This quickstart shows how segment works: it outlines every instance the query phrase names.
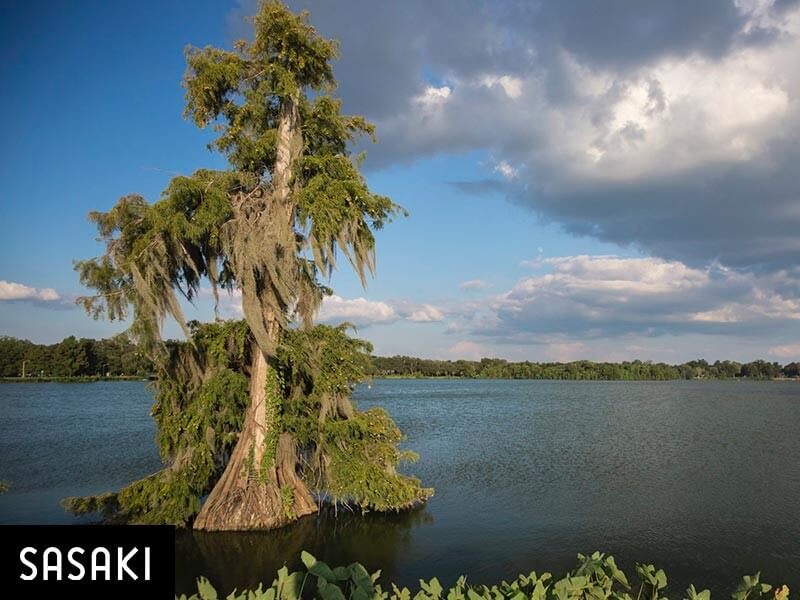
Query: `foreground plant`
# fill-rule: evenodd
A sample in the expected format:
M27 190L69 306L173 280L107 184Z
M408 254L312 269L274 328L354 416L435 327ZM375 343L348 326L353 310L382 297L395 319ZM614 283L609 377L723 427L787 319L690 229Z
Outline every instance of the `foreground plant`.
M114 517L133 522L185 524L194 519L194 528L209 530L271 529L316 511L321 500L343 501L376 510L400 509L424 501L432 492L394 470L403 455L395 446L402 436L385 412L357 413L349 403L350 388L363 377L367 343L348 339L342 329L311 328L313 316L328 290L318 278L332 275L338 252L346 257L363 281L375 269L375 231L401 210L390 199L370 192L348 147L357 136L373 134L373 127L361 117L341 115L339 102L328 95L335 85L330 62L337 55L337 44L318 35L304 13L296 16L278 1L264 1L254 21L254 41L238 41L233 50L190 48L187 53L186 114L200 127L212 126L221 135L210 145L228 156L228 171L199 170L190 177L174 177L158 202L150 204L139 196L125 196L108 212L91 214L107 250L103 256L76 264L82 283L98 293L82 300L87 312L116 320L132 315L131 333L153 357L158 376L155 415L159 426L159 443L167 468L114 494L66 501L68 509L78 512L99 509ZM179 299L194 300L207 279L216 299L219 289L241 292L243 323L186 323ZM184 330L187 343L166 343L160 338L164 317L172 317Z
M578 567L561 579L553 580L551 573L521 575L511 582L504 581L492 586L472 586L467 584L465 576L460 577L452 587L445 590L436 577L427 582L420 579L420 588L412 594L411 590L391 584L391 589L384 590L379 582L380 571L369 574L361 564L354 563L346 567L332 568L303 551L301 558L306 568L305 572L290 572L285 567L278 571L277 577L267 589L261 585L255 590L230 593L226 600L298 600L302 598L319 598L323 600L420 600L649 600L667 600L662 594L668 584L665 572L648 564L636 564L638 584L631 585L626 576L617 566L613 557L597 552L589 556L578 554ZM776 588L760 581L759 574L743 578L732 594L732 600L789 600L789 588L784 585ZM198 592L191 596L181 595L179 600L216 600L219 596L207 579L199 578ZM711 594L707 589L698 592L691 584L683 596L684 600L710 600Z

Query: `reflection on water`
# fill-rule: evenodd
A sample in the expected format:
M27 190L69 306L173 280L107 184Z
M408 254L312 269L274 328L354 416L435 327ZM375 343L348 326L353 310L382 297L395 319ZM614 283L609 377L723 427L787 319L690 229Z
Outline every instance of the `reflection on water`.
M432 523L432 517L424 508L402 513L360 515L340 510L337 515L329 507L316 515L308 516L291 526L272 532L216 532L178 531L176 550L176 589L187 592L194 589L196 576L200 573L210 579L220 593L227 594L235 588L256 587L259 582L271 583L277 570L285 564L291 571L302 568L299 557L303 549L331 565L344 565L361 561L370 572L381 569L385 580L396 580L398 558L408 550L412 529Z
M207 575L223 592L271 581L280 565L298 568L302 548L331 564L363 563L370 570L383 569L383 580L410 586L435 575L448 584L464 573L472 583L490 583L535 569L561 573L575 565L575 554L599 549L613 554L629 573L635 562L653 562L670 574L669 596L680 595L690 581L727 597L740 576L760 570L764 579L800 588L800 443L800 384L784 382L578 382L455 380L377 380L371 388L359 385L354 396L361 408L385 405L408 437L407 445L421 454L420 462L406 469L437 490L427 506L415 512L384 515L323 512L277 532L236 534L179 532L177 543L177 592L192 592L195 576ZM117 488L158 468L154 425L148 413L153 400L142 383L0 385L0 479L11 481L12 490L0 497L0 523L75 523L57 503L64 496L96 493Z

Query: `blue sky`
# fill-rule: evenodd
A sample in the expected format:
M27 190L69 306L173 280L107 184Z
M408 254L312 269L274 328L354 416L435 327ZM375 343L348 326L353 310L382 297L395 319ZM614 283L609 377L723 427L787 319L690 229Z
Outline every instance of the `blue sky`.
M340 40L342 56L334 66L345 111L367 115L378 126L378 144L367 148L366 175L371 187L407 208L411 216L393 222L378 235L378 273L365 290L343 264L331 282L336 295L324 303L320 321L353 321L380 353L446 358L500 357L539 360L642 358L675 362L696 358L800 360L800 203L795 166L800 158L800 9L795 2L759 0L617 4L599 10L595 2L579 2L567 11L559 3L475 2L468 11L460 2L363 3L290 2L294 9L308 8L320 33ZM86 213L110 208L121 195L137 192L154 201L172 176L205 167L222 168L225 160L204 148L211 136L183 119L183 49L187 44L225 46L248 32L243 17L254 12L254 2L200 1L187 12L185 2L10 2L0 8L2 108L5 118L0 167L0 333L50 343L69 335L101 337L123 330L125 325L92 320L73 304L82 291L71 262L101 253ZM225 299L223 313L237 316L237 298ZM208 303L200 303L197 315L210 316Z

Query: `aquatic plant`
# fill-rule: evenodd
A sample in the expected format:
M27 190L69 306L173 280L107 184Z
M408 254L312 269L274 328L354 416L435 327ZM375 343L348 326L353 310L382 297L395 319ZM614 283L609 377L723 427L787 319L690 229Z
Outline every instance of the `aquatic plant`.
M511 582L503 581L492 586L468 584L465 577L460 577L452 587L445 589L436 578L426 581L420 580L419 589L415 591L393 584L385 589L380 584L380 571L371 574L359 563L332 568L303 551L301 557L306 570L290 573L286 567L279 570L276 578L268 588L261 585L255 590L232 592L226 600L298 600L302 598L318 598L326 600L666 600L667 577L664 571L650 564L636 564L635 569L638 581L632 584L610 555L598 552L588 555L579 554L577 567L556 581L549 572L520 575ZM789 588L784 585L775 587L760 580L760 573L742 579L731 595L732 600L789 600ZM217 600L217 592L207 579L201 578L197 581L198 592L190 596L181 595L179 600ZM706 589L699 591L691 584L682 596L684 600L710 600L712 594Z

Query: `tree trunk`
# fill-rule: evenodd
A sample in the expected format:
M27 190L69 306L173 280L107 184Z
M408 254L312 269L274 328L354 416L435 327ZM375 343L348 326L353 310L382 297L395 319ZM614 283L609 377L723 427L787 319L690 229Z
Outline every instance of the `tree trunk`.
M274 351L279 339L279 321L274 314L251 315L258 322L250 324L251 318L246 309L245 313L255 337L250 387L251 403L247 411L242 431L226 468L195 520L194 528L201 530L240 530L277 528L318 510L317 504L296 471L297 459L296 445L291 435L280 430L280 388L275 371L269 364L264 353ZM302 152L302 135L300 127L299 106L296 98L284 98L277 134L276 160L272 173L270 200L276 213L287 219L289 227L293 227L294 209L290 192L293 164Z
M296 473L297 455L295 443L291 435L280 431L279 414L279 388L275 372L258 347L254 347L250 389L251 403L247 411L242 431L226 468L194 522L194 529L213 531L230 530L271 529L286 525L300 517L317 512L318 507L305 484Z

